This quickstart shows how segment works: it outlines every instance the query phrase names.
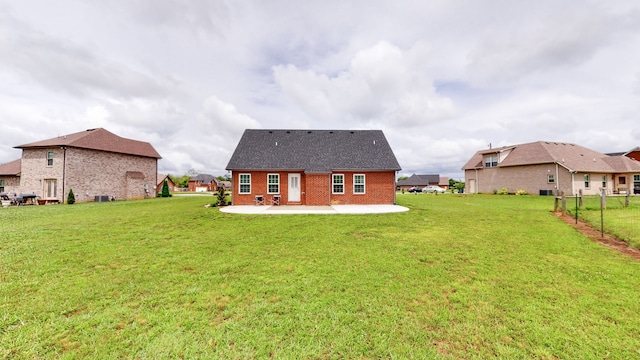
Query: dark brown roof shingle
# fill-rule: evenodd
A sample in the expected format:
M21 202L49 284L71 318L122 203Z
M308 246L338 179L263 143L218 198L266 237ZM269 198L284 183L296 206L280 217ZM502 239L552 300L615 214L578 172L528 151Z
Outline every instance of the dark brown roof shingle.
M120 137L102 128L97 128L75 133L17 146L15 148L25 149L30 148L40 148L56 146L63 146L96 150L148 157L159 159L162 158L150 143Z

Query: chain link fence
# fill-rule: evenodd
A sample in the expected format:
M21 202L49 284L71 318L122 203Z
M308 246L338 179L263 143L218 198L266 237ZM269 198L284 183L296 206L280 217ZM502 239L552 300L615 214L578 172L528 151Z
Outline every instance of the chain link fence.
M629 194L607 194L603 191L599 196L581 196L580 194L572 196L557 195L555 199L554 210L563 212L588 223L593 227L600 230L604 236L604 233L612 235L626 242L631 246L640 250L640 196Z

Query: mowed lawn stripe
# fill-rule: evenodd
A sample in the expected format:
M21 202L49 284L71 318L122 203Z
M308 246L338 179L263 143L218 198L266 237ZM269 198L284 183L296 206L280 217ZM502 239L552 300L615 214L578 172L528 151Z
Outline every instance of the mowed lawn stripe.
M628 358L640 356L640 339L638 262L588 240L551 214L552 198L530 196L398 195L398 204L412 208L407 213L368 215L235 215L204 208L207 197L178 197L148 200L0 209L0 355L10 358L134 358L484 358L490 356L556 358Z

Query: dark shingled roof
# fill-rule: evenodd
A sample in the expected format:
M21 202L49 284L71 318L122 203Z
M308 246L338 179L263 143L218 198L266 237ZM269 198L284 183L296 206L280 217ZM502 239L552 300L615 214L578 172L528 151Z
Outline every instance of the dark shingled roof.
M440 184L440 176L437 174L432 174L420 175L412 174L408 179L397 181L396 186L425 186L431 184Z
M102 128L97 128L62 136L18 146L14 147L23 149L30 148L43 148L56 146L63 146L88 149L135 155L160 159L161 157L150 143L120 137Z
M226 168L228 170L299 170L311 173L323 173L342 170L390 170L397 171L401 169L382 131L377 130L264 130L246 129Z

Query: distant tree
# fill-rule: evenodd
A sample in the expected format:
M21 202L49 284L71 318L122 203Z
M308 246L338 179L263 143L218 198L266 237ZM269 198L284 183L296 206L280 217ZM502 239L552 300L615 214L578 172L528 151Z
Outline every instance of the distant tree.
M68 194L67 200L67 204L74 204L75 202L75 197L73 192L71 188Z
M177 176L175 176L169 175L169 177L177 187L181 188L185 188L188 186L188 182L190 178L188 175L184 175L179 177Z
M199 171L193 168L191 169L187 172L187 175L191 177L195 176L199 174Z
M169 191L169 188L167 179L165 179L163 183L161 195L161 197L170 197L171 195Z
M396 180L398 181L405 180L409 178L406 176L402 176L404 177L400 177Z

